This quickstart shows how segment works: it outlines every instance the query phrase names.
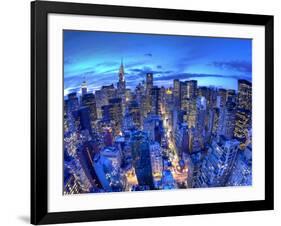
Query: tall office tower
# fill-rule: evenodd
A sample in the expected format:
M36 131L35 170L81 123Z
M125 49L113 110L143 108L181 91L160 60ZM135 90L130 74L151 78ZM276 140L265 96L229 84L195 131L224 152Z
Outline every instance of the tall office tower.
M156 181L160 181L162 176L163 167L163 163L161 147L159 143L158 142L154 142L149 145L150 152L150 157L152 169L152 174L155 182Z
M87 83L85 78L81 85L81 90L82 98L86 93L87 95Z
M220 88L219 90L218 88L217 104L217 107L220 108L221 108L225 107L227 99L227 91L224 89Z
M226 103L235 103L236 105L236 91L231 89L228 89L227 92L227 96Z
M202 87L198 87L198 96L202 96L205 97L208 102L209 100L209 95L210 97L209 90L207 87L203 86Z
M237 156L237 160L236 160L229 178L227 184L227 186L248 186L252 185L252 148L250 144L243 152L238 152Z
M186 112L187 116L186 121L190 129L191 127L195 128L197 124L198 112L196 99L188 99L187 103Z
M151 73L147 73L146 76L146 88L145 86L146 90L146 95L150 95L151 90L153 86L153 74Z
M74 93L70 93L68 94L67 109L66 107L67 111L69 111L70 112L78 110L79 106L79 102L76 92L72 92Z
M135 91L135 96L136 94L135 98L138 103L141 104L142 98L145 94L145 89L143 83L140 83L136 86Z
M128 105L128 112L132 119L133 123L133 125L137 128L141 128L142 122L141 114L141 110L139 105L137 101L133 100L134 101L130 101Z
M93 163L91 154L89 148L87 144L83 145L80 145L80 147L78 147L77 154L77 158L82 168L90 182L93 188L101 189L102 187L102 185L99 179L93 166Z
M235 126L234 133L234 137L243 143L240 146L240 148L245 149L244 144L247 140L247 138L248 134L251 129L252 125L252 85L249 81L245 80L238 80L238 94L237 109Z
M184 104L187 99L187 83L185 82L180 82L180 95L179 93L180 97L180 106L181 110L184 110L185 106Z
M187 153L189 152L188 135L188 127L187 123L182 123L178 124L175 134L175 143L178 155L180 159L182 158L183 154L183 153Z
M132 163L135 170L139 186L149 186L150 190L155 188L154 187L151 164L150 158L149 141L146 133L139 131L133 133L130 141L131 145L132 157Z
M221 115L221 110L218 108L214 108L213 111L212 126L212 133L213 135L217 135L218 130L220 122L220 121L222 118L223 117L219 115Z
M231 102L227 102L226 107L220 109L221 114L220 115L217 132L217 135L222 135L226 137L228 139L232 139L233 137L235 125L236 113L235 103Z
M115 131L117 134L121 132L122 120L122 99L120 98L112 98L114 99L109 99L109 104L112 106L111 111L111 116L112 118L115 122Z
M153 75L152 73L148 73L146 74L145 91L145 95L143 99L143 114L145 118L150 111L151 113L152 101L151 91L153 87Z
M204 138L197 128L191 127L193 128L190 128L188 133L188 137L189 153L194 153L201 152L204 148Z
M156 115L160 114L160 102L161 104L160 97L160 88L156 86L153 86L151 90L151 95L150 93L151 99L151 113Z
M238 109L244 109L242 110L252 111L252 83L246 80L238 80Z
M106 147L99 153L94 157L93 165L96 173L105 191L114 191L116 192L123 191L126 186L126 181L124 176L122 175L120 167L121 165L121 154L119 150L114 147Z
M107 101L108 104L109 100L109 99L116 98L117 94L117 90L115 88L113 84L109 85L102 86L101 90L102 94L102 98L106 101Z
M208 123L207 116L207 103L206 98L202 96L198 96L196 99L196 122L195 126L196 130L198 130L199 135L202 140L203 144L205 144L206 140L206 130Z
M186 81L187 94L187 98L192 99L197 97L197 80L188 80L190 81Z
M180 110L174 109L173 108L172 115L172 130L174 135L177 128L178 124L180 124L184 122L184 116L185 112Z
M163 131L163 122L160 116L151 114L144 120L143 127L143 132L144 130L147 134L150 141L156 141L160 144L161 144L161 140Z
M204 158L202 166L197 180L199 184L199 187L216 187L225 186L231 172L236 159L237 151L238 153L239 142L236 140L227 140L222 136L216 141L214 140L209 148L207 156Z
M124 94L126 89L125 75L123 61L122 59L121 64L119 70L118 77L119 75L119 80L117 84L117 91L119 95L123 95Z
M213 87L209 87L209 107L212 108L216 108L217 106L217 90Z
M179 107L180 105L180 81L177 79L176 78L173 82L173 93L174 105L175 107Z
M108 100L116 97L117 96L117 92L113 84L105 86L102 86L100 90L97 90L95 93L96 101L97 115L100 120L102 117L102 107L106 105L108 105L109 101Z
M89 107L90 112L90 116L92 127L94 124L95 120L97 120L97 115L96 102L95 95L92 93L87 93L82 96L82 106L86 106Z
M243 143L247 141L247 137L249 132L251 129L251 112L247 110L241 109L237 109L235 122L234 137ZM242 145L241 147L244 145L240 144Z
M92 136L93 133L92 132L91 120L90 115L90 111L89 107L85 106L84 107L80 107L79 110L73 112L73 115L75 122L76 125L79 125L79 130L81 131L86 130Z

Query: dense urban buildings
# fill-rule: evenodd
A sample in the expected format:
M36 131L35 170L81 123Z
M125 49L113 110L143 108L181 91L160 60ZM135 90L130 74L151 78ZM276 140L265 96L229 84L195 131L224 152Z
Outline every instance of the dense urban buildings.
M194 79L175 79L169 82L170 86L157 86L153 72L149 72L144 75L145 80L132 88L126 86L126 68L122 60L115 80L98 88L94 91L89 91L86 78L81 84L80 91L67 93L64 100L64 194L133 191L211 187L236 186L247 186L252 184L252 86L251 81L243 79L237 79L237 90L211 86L199 86L198 81Z

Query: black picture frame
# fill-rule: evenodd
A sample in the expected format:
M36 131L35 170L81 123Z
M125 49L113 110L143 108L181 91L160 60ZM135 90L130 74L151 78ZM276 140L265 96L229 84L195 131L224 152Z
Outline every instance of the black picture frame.
M273 57L273 16L215 12L165 9L103 5L72 3L52 2L36 1L31 3L31 224L44 224L78 222L123 219L142 218L187 215L250 211L267 210L272 210L274 207L274 203L273 138L274 116L273 110L274 106ZM192 21L233 24L263 25L265 29L265 123L265 200L234 202L214 203L183 205L117 209L82 211L64 212L48 213L48 157L48 86L48 59L47 55L48 51L47 39L48 15L49 13L80 15L87 15L154 19L188 21Z

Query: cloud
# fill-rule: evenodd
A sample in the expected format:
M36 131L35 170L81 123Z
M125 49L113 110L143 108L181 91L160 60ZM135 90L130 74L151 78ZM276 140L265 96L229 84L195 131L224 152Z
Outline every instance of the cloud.
M150 53L145 53L147 54L143 54L148 57L152 57L152 54Z
M156 76L155 77L165 74L169 74L174 72L171 70L154 70L150 67L145 66L141 68L133 68L129 69L129 73L127 74L137 76L143 76L147 74L145 73L152 73Z
M223 70L233 70L239 72L247 73L251 73L252 71L252 66L251 62L237 60L235 61L215 61L210 64L213 66L219 68Z
M188 73L175 73L177 74L172 74L164 76L156 77L153 79L157 81L168 80L172 80L177 79L182 80L187 79L185 80L192 78L197 78L202 77L200 78L207 77L212 77L225 78L242 79L249 79L248 77L240 75L230 75L212 74L206 74Z
M121 63L113 62L114 61L110 62L103 62L96 65L98 67L102 66L103 67L108 67L117 66Z

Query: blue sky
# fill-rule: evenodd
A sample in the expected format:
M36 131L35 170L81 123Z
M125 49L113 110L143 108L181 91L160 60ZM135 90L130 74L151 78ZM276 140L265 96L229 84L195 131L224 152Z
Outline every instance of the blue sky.
M81 31L70 31L66 30L64 33L64 84L65 94L71 91L78 91L84 78L86 78L90 90L98 90L102 85L115 84L118 80L118 71L122 57L125 69L125 79L129 88L133 88L144 79L147 72L153 72L155 85L168 87L172 85L173 79L177 78L181 80L196 79L201 86L217 86L226 88L237 89L237 79L246 79L251 81L252 75L252 44L251 40L244 39L201 37L164 35L138 34L103 32Z

